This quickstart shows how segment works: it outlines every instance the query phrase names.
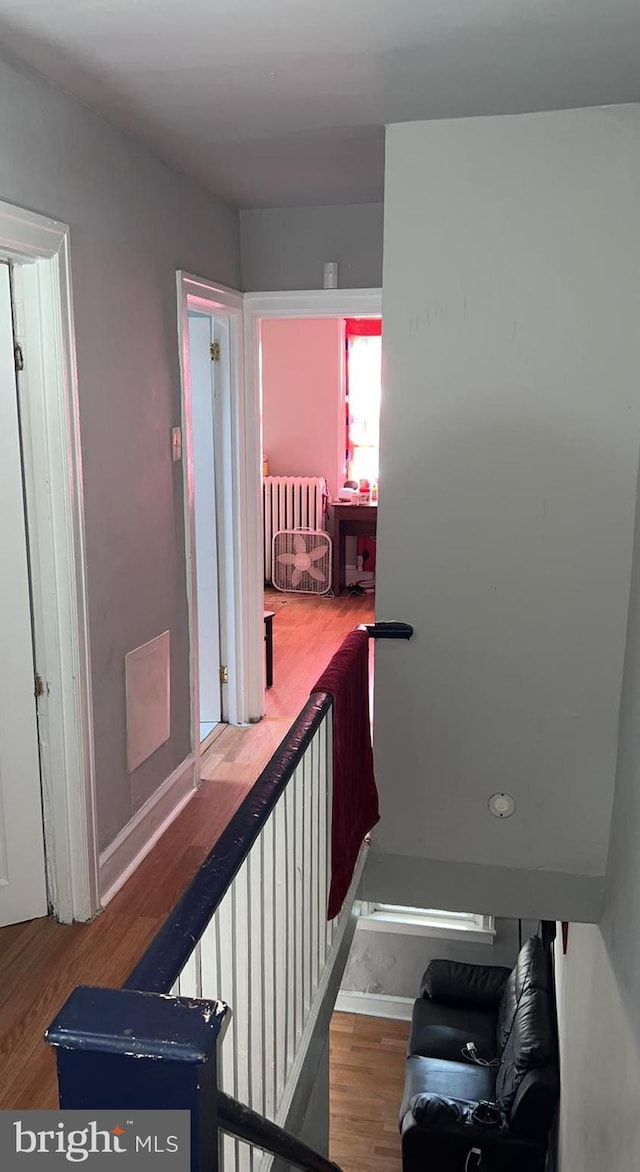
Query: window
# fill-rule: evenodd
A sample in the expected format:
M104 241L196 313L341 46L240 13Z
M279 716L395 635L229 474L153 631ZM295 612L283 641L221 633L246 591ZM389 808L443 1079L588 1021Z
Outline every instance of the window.
M361 928L372 930L387 931L446 938L467 941L493 943L495 932L494 917L474 913L454 912L437 909L416 908L411 906L380 903L363 903L361 907L361 915L358 923Z
M371 482L379 480L379 447L381 380L381 319L346 319L346 462L348 479L359 482L362 478Z

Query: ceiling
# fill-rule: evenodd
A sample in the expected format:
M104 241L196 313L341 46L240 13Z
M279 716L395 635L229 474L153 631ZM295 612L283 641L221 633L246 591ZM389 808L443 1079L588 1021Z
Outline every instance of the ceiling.
M147 142L161 156L239 207L369 202L383 198L384 124L399 121L527 111L634 101L640 98L640 0L0 0L0 43L59 86Z

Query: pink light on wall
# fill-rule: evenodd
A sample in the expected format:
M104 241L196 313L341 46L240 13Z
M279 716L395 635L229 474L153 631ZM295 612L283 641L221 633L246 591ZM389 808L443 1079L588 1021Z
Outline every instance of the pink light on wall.
M331 495L335 498L344 478L344 432L342 391L344 319L313 319L263 320L261 330L262 389L263 395L263 448L268 458L270 475L325 476Z

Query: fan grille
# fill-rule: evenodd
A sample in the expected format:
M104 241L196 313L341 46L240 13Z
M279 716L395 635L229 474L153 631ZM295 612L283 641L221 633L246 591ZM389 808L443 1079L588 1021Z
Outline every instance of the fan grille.
M331 589L331 539L323 530L282 530L274 534L272 568L273 584L278 590L314 594L325 594Z

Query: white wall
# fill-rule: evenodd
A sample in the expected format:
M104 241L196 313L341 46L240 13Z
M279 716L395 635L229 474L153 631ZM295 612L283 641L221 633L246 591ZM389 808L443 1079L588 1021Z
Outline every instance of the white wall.
M556 969L561 1050L562 1097L560 1123L560 1172L629 1172L640 1164L640 1114L638 1110L638 1089L640 1085L640 523L636 522L634 568L620 725L617 778L609 852L604 912L599 926L570 925L567 957L557 954Z
M385 384L378 539L377 614L415 623L412 643L378 645L376 679L376 759L383 809L366 897L476 909L503 914L595 920L599 912L611 807L630 573L640 418L640 334L637 323L640 283L640 108L632 106L392 126L388 132L384 261ZM490 817L486 800L501 789L517 797L517 815L503 822ZM415 890L428 875L430 893ZM396 890L402 873L408 890Z
M440 958L472 964L513 966L517 957L519 944L518 920L498 918L495 923L496 933L493 944L467 942L394 932L364 929L359 921L341 984L341 990L378 995L396 996L414 999L418 997L421 978L431 960ZM537 931L537 922L525 922L522 927L523 942Z
M636 991L633 1008L625 1004L630 991L621 990L619 966L624 948L612 959L600 929L594 925L571 924L567 957L557 956L556 966L561 1058L561 1097L558 1172L630 1172L638 1167L638 1153L640 1149L640 1113L638 1109L638 1089L640 1085L640 1032L638 1028L640 1001ZM640 926L637 918L624 930L638 934ZM637 966L632 971L637 986L640 973Z
M190 752L188 623L184 555L184 516L181 466L171 462L170 430L180 419L176 278L178 268L237 287L239 283L238 213L165 165L135 141L33 75L0 60L0 198L69 223L84 471L91 650L100 845L103 849ZM168 628L171 632L171 739L129 777L126 769L124 655Z

